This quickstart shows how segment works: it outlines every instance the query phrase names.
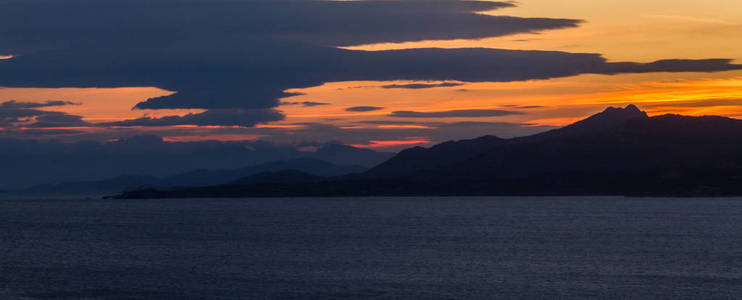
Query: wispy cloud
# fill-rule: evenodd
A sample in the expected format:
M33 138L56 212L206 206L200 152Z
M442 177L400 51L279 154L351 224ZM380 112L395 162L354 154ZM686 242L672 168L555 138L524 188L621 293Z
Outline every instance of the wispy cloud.
M440 87L454 87L464 85L460 83L450 82L444 82L442 83L425 83L403 84L399 84L385 85L380 87L387 89L420 89Z
M354 107L350 107L345 109L345 111L354 112L367 112L380 110L385 108L382 107L370 106L356 106Z
M310 107L319 106L329 105L331 103L319 102L312 101L294 102L289 102L285 101L280 103L282 105L302 105L306 107Z
M406 111L395 111L388 115L392 117L417 118L438 118L461 117L494 117L512 115L519 115L524 113L516 111L485 109L472 109L470 110L458 110L440 111L428 112Z

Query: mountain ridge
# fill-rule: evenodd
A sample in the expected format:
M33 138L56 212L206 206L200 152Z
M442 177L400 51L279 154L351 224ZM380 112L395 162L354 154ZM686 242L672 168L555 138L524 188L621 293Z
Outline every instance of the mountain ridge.
M469 140L447 142L428 148L411 148L365 173L352 176L316 179L309 182L260 183L207 188L212 191L219 191L220 196L440 196L467 195L613 195L636 196L715 196L742 195L742 145L742 120L716 116L693 117L670 114L650 117L632 104L624 108L611 108L565 127L530 136L506 139L490 136ZM135 193L122 193L122 197L147 197L147 193L139 194ZM158 193L156 197L168 197L168 193ZM178 196L189 196L181 192Z
M251 166L233 169L222 169L218 170L200 169L165 177L126 175L127 174L101 180L69 182L58 184L37 185L19 192L25 194L61 195L68 194L102 194L119 192L132 189L151 188L172 188L199 185L212 185L227 184L257 174L284 171L299 171L314 176L336 176L361 172L367 169L361 166L352 166L338 165L314 158L296 158L298 159L284 160L264 163Z
M602 112L593 115L587 118L564 127L528 136L503 139L492 135L466 140L450 141L439 144L429 148L416 147L404 150L397 155L364 173L367 177L377 177L404 176L433 167L442 167L480 155L493 148L508 143L523 143L569 135L583 134L615 126L632 119L641 118L648 118L648 115L632 104L622 108L608 107ZM395 166L394 163L401 163L403 166ZM452 156L453 152L457 157Z

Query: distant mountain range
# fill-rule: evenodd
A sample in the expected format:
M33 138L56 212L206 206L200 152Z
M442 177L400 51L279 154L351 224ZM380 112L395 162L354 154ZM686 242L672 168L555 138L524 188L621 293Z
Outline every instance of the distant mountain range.
M470 140L450 141L432 147L428 149L420 147L411 148L403 151L391 159L369 170L366 175L371 177L388 178L414 175L420 172L448 169L453 165L463 163L478 156L491 152L495 153L507 147L518 145L529 144L535 146L540 142L575 137L591 138L591 134L616 128L631 120L649 119L646 113L640 110L634 105L630 105L625 108L618 108L610 107L600 113L565 127L529 136L504 139L493 136L486 136ZM536 156L531 159L538 159Z
M84 194L107 194L140 188L168 188L207 185L216 185L234 182L249 176L268 172L289 171L300 172L309 176L316 176L329 177L364 172L367 168L357 165L346 166L333 164L325 161L311 158L302 158L289 160L265 163L243 168L220 170L214 170L202 169L165 177L123 175L108 179L93 181L83 181L35 186L18 192L28 194L59 195Z
M363 173L336 177L320 177L296 172L277 174L257 174L227 185L173 189L145 189L123 193L122 198L182 197L319 196L404 195L617 195L640 196L719 196L742 195L742 120L713 116L694 117L675 115L650 116L633 105L622 108L609 108L602 112L568 126L539 134L509 139L486 136L475 139L443 143L430 148L415 147L401 152L389 160Z
M65 143L56 141L13 139L0 138L0 189L12 191L45 184L59 184L69 182L88 182L114 178L124 175L138 177L152 177L163 178L200 169L220 170L241 168L265 163L306 158L321 160L340 166L360 165L367 168L372 167L392 157L395 153L374 151L336 143L301 145L279 144L266 141L241 141L231 142L209 141L183 142L168 142L156 135L141 135L108 142L85 141Z

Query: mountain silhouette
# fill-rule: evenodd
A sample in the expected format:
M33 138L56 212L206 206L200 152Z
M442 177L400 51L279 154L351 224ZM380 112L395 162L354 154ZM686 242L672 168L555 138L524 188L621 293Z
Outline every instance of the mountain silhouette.
M552 130L551 132L566 132L572 134L585 133L608 129L618 126L628 121L635 119L641 119L648 118L646 112L641 111L637 106L630 104L624 108L608 107L602 112L591 116L585 119L559 129ZM544 136L549 134L540 134Z
M451 141L436 145L430 148L416 147L404 150L389 160L365 172L365 177L376 177L380 178L389 177L397 177L412 174L418 171L435 168L446 167L468 158L474 157L502 144L506 140L490 135L468 140L456 141Z
M320 177L337 176L366 171L365 167L354 165L349 166L333 164L325 161L311 158L301 158L297 159L270 162L242 168L221 170L200 169L167 177L124 175L102 180L73 182L36 186L23 190L22 193L31 194L58 195L81 194L103 194L120 192L124 190L147 188L166 188L213 185L225 184L249 178L254 175L285 171L300 172L312 177Z
M300 181L288 179L282 182L238 182L240 192L220 194L223 196L342 196L365 195L616 195L639 196L719 196L742 195L742 120L713 116L694 117L669 114L651 117L632 104L624 108L608 108L602 112L565 127L530 136L506 139L489 136L468 140L447 142L426 149L418 147L403 151L389 160L361 174L349 176L317 178ZM146 197L146 194L126 193L122 197ZM168 197L167 192L157 196ZM218 186L209 189L219 190Z
M312 153L304 154L305 157L326 161L338 165L343 165L350 166L357 165L369 168L389 159L395 155L391 152L381 152L368 149L358 148L335 142L325 144L318 148Z
M372 177L396 177L410 175L420 171L439 168L443 168L482 154L497 147L510 143L525 143L565 136L583 134L608 129L619 125L629 120L640 118L648 118L647 114L634 105L630 105L625 108L618 108L610 107L600 113L565 127L530 136L515 138L508 140L489 135L469 140L451 141L436 145L430 148L416 147L402 151L394 157L367 171L365 175Z

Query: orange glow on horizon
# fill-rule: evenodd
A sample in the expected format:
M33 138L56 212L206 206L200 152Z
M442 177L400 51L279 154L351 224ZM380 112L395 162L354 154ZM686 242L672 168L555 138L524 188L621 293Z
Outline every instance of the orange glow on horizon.
M415 145L423 144L427 144L431 142L428 138L416 138L416 139L404 140L371 140L366 144L355 144L349 145L358 148L384 148Z
M315 122L333 123L344 129L361 129L357 126L343 125L349 122L368 121L398 121L413 122L421 121L413 118L388 117L391 111L406 110L423 112L474 109L495 109L520 112L520 114L475 118L437 118L430 121L443 122L477 121L490 122L515 122L530 126L542 125L563 126L603 110L609 106L623 106L634 103L652 115L682 111L677 107L684 107L683 113L691 115L717 114L727 116L739 116L741 111L734 106L742 106L742 70L713 73L663 73L604 75L591 74L546 80L536 80L517 82L481 82L473 83L463 82L461 86L411 90L407 89L383 89L383 85L421 83L413 81L376 82L372 81L334 82L304 89L294 89L289 91L303 93L303 95L291 97L291 101L308 101L320 99L329 104L315 107L289 108L285 110L286 123ZM383 107L382 115L354 116L349 118L344 110L348 106L362 105L369 103ZM423 129L422 124L385 124L375 127L380 129L409 128ZM315 113L323 118L313 117Z

